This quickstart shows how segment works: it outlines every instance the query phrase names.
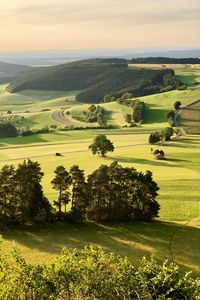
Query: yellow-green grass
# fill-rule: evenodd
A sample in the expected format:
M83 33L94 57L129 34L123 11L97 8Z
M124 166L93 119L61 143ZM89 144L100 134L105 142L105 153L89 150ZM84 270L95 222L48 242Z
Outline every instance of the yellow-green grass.
M92 140L91 136L87 139L74 141L73 140L63 141L59 143L51 144L51 143L38 146L22 147L12 147L0 150L0 155L4 156L4 161L1 161L1 165L8 163L18 164L23 159L30 157L40 162L45 175L43 181L44 190L49 199L52 201L56 194L51 187L50 182L53 177L53 172L57 165L62 164L69 169L73 164L77 164L86 171L87 174L91 172L101 164L104 163L108 164L115 160L124 165L128 166L132 166L142 171L151 170L155 179L161 187L160 192L159 200L162 204L160 216L162 220L169 221L185 221L194 217L198 217L197 201L200 196L200 189L197 184L200 179L199 164L199 160L200 138L187 139L169 143L165 147L163 144L162 148L166 153L167 161L155 161L151 153L150 147L147 143L148 135L144 134L122 135L108 135L116 147L115 151L105 159L91 155L93 154L87 149ZM171 210L172 198L176 205L176 209ZM60 157L55 156L56 151L64 155ZM187 208L181 208L186 205L191 206L191 210ZM180 214L177 214L177 209L180 209ZM172 193L169 186L173 186ZM191 188L194 183L194 189ZM166 209L169 205L170 209Z
M107 251L112 251L119 255L126 256L137 265L139 260L144 256L150 257L153 254L158 260L167 258L171 261L178 263L182 270L193 271L195 275L199 275L199 265L200 261L199 250L199 229L195 227L181 225L173 223L156 222L154 223L123 223L115 224L111 225L107 224L102 225L92 224L70 224L72 223L55 224L32 227L14 228L6 231L2 236L6 239L2 247L8 251L12 244L12 241L15 240L16 246L20 248L23 256L29 261L35 263L39 261L43 262L53 258L60 253L63 248L67 247L68 249L81 248L85 245L92 244L100 245Z
M69 92L43 91L24 91L14 94L10 94L4 90L7 85L0 85L0 110L3 112L10 110L24 116L24 118L20 123L20 127L40 128L45 126L49 126L53 124L63 126L59 121L52 118L53 111L60 110L60 108L65 108L75 115L79 114L89 106L89 104L83 104L75 102L75 96L77 92L73 91ZM171 110L175 101L180 100L183 105L187 104L191 101L200 98L200 87L191 87L183 91L174 91L142 97L139 98L146 103L145 124L134 131L141 130L157 129L161 127L165 127L168 125L166 121L166 112ZM105 116L107 123L117 126L123 126L127 124L125 120L126 114L131 114L132 108L121 105L116 102L109 103L101 104L106 110ZM66 124L76 125L73 119L69 116ZM79 122L79 126L86 126L87 124L83 122Z
M168 111L173 109L173 105L175 101L181 101L182 105L185 105L194 100L200 98L200 87L191 87L186 90L181 91L175 90L168 92L141 97L139 99L145 103L146 105L145 120L145 124L142 125L142 128L145 130L150 128L155 129L162 127L167 127L168 125L166 118L166 114ZM125 116L132 113L132 108L122 105L121 105L116 102L107 103L101 104L106 110L106 115L107 113L106 119L108 124L112 124L120 126L123 126L127 124L125 120ZM82 114L83 111L87 109L89 105L86 104L84 105L73 106L70 110L72 114L77 115ZM132 99L135 100L135 98Z
M142 125L142 126L144 130L150 128L154 129L161 128L169 126L169 125L166 120L166 113L171 110L173 109L173 105L175 101L181 101L182 105L185 105L192 101L200 98L200 88L198 87L191 87L186 90L182 91L175 90L168 92L157 94L142 97L138 98L146 104L145 120L145 124Z
M121 105L116 102L112 102L108 103L104 103L100 104L101 106L105 108L105 112L104 117L108 125L109 124L119 126L123 126L127 124L127 123L125 120L126 114L130 114L132 113L132 109L129 107L122 105ZM71 115L75 117L83 115L83 112L88 110L88 107L92 104L83 104L85 105L81 105L75 106L70 109Z
M118 254L126 255L137 264L139 258L145 255L149 256L153 253L157 259L167 258L172 259L185 270L192 270L196 274L200 274L198 268L200 261L199 247L200 229L200 206L199 202L200 196L200 159L199 155L200 145L200 136L185 137L161 146L166 154L167 161L158 161L153 158L150 147L147 143L148 134L110 134L109 137L116 147L115 151L104 158L92 155L87 146L92 142L92 134L89 130L91 135L77 140L67 139L64 133L59 140L50 140L45 144L25 147L18 145L5 149L0 149L1 166L7 163L17 164L22 161L23 157L31 157L39 162L45 175L42 182L45 193L51 201L57 198L57 193L52 190L50 183L53 177L53 172L57 165L64 165L68 170L73 164L77 164L89 174L101 164L109 164L116 160L124 166L134 167L140 171L152 170L154 178L160 187L158 200L161 206L159 222L148 223L134 223L106 225L87 224L83 225L77 224L55 224L36 227L11 228L2 233L5 240L3 248L8 250L14 239L24 255L29 261L35 262L47 260L57 255L63 247L72 248L80 248L89 243L93 243L103 246L105 250L112 251ZM64 153L61 157L55 156L55 152ZM7 145L1 143L3 147Z
M197 70L199 69L199 65L197 64L165 64L161 64L157 63L159 64L129 64L130 69L131 68L136 68L134 67L141 68L146 68L157 69L161 69L170 68L176 70L178 69L183 70L189 70L194 71L192 70Z
M43 109L52 109L64 106L69 106L74 104L75 96L77 91L62 92L56 91L50 91L28 90L22 91L12 94L6 91L7 85L3 84L4 85L0 85L0 111L5 111L10 110L14 112L22 112L26 111L35 112L40 111Z

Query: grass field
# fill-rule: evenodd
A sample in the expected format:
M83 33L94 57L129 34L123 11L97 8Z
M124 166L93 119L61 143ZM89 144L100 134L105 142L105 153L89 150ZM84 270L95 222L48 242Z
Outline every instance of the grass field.
M165 151L167 160L163 161L154 160L150 150L151 146L147 144L149 132L168 126L165 120L165 115L167 111L171 110L175 101L180 100L184 106L192 101L200 98L200 88L196 86L183 91L174 91L139 98L146 103L147 107L144 125L134 128L118 128L110 130L77 130L13 138L0 139L0 167L6 164L17 164L28 157L39 162L45 175L42 181L45 194L51 202L56 199L57 194L51 187L50 183L53 177L54 169L59 165L63 165L68 169L75 163L85 170L87 175L102 164L109 164L116 160L124 166L134 167L140 171L152 170L154 179L160 187L158 199L161 207L159 220L151 223L99 224L69 224L60 223L36 227L28 226L20 228L10 228L1 233L5 240L3 246L6 252L14 240L25 258L32 262L45 261L59 254L63 247L72 248L82 248L84 244L93 243L103 246L105 250L112 251L118 254L127 255L136 265L139 258L144 255L150 256L152 254L159 259L167 258L178 263L183 270L191 270L196 274L200 275L200 254L199 250L200 226L200 135L195 135L180 138L159 147ZM9 110L24 115L27 126L35 128L53 124L64 126L52 118L52 113L61 109L65 108L75 114L85 109L87 105L74 102L76 92L34 91L26 91L14 94L8 94L5 90L6 85L0 85L0 111L5 112ZM104 158L94 156L88 151L88 147L95 135L101 133L106 134L113 142L116 148L113 153ZM130 108L114 102L102 104L106 110L106 117L108 124L114 124L118 126L125 125L125 115L130 112ZM189 70L177 65L176 72L177 76L185 76L185 81L191 82L197 79L196 70ZM55 156L56 151L63 154L59 157Z
M34 129L52 125L63 126L65 125L84 126L82 127L91 125L83 122L78 122L70 116L63 119L59 116L61 113L61 108L64 108L68 111L70 111L72 116L82 113L89 105L75 102L75 96L78 91L65 92L51 91L38 91L28 90L13 94L6 92L6 85L0 85L0 111L5 114L9 109L14 113L24 117L22 121L18 123L18 127L29 127ZM184 106L185 105L192 101L200 98L200 90L199 86L194 87L190 86L187 90L180 91L176 90L169 92L142 97L139 98L146 103L145 123L142 127L143 130L154 128L166 127L167 124L165 116L167 111L171 110L175 101L180 100ZM108 124L111 124L117 126L123 126L127 124L125 120L125 115L132 112L131 108L119 104L115 102L102 104L106 111L105 117ZM188 84L199 80L200 76L200 72L198 68L194 66L193 67L181 65L172 65L168 67L174 68L179 79ZM158 68L163 67L160 65L144 65L150 67ZM137 67L143 67L143 65L139 65Z
M6 249L14 239L25 257L31 261L46 260L58 254L63 247L74 248L79 248L88 243L93 243L101 245L107 250L113 251L122 255L127 255L131 260L136 261L143 255L148 255L152 253L159 259L166 257L178 263L185 270L192 269L197 275L200 261L199 249L200 227L200 206L199 202L200 196L200 159L199 155L200 147L200 136L192 136L174 141L162 146L168 160L160 162L154 160L150 151L150 146L146 144L147 140L147 134L123 134L111 132L109 136L116 147L115 152L104 159L93 156L87 149L95 132L87 130L80 140L77 131L77 140L67 139L65 134L59 137L59 141L56 136L45 135L41 136L40 146L36 142L35 146L31 144L26 147L12 143L11 138L6 144L2 143L0 152L1 164L10 163L17 164L27 155L40 163L45 174L43 184L45 193L51 201L58 195L51 189L50 182L53 177L53 171L57 165L63 165L67 168L74 164L78 164L88 174L101 164L108 164L116 160L124 166L132 166L142 171L151 170L160 188L158 200L161 205L159 222L148 224L127 224L105 225L87 224L83 225L61 224L54 224L38 228L30 227L24 227L20 229L11 229L3 233ZM62 157L56 157L55 152L63 153ZM182 243L186 244L183 250Z

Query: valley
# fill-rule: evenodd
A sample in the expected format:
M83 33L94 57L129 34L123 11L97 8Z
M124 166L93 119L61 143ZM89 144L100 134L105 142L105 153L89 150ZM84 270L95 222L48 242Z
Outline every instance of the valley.
M200 256L199 252L200 200L200 136L189 134L159 145L153 145L153 149L160 148L165 152L166 160L162 161L155 160L148 142L149 133L169 126L164 115L173 108L173 103L178 100L184 105L200 98L200 87L190 85L184 90L177 90L139 97L146 105L144 124L139 124L135 127L130 127L125 118L132 111L130 107L115 102L99 103L105 110L106 125L111 125L111 129L99 128L97 123L87 123L75 120L72 115L81 115L91 104L76 102L75 97L79 91L50 91L26 90L11 94L6 90L7 84L0 85L0 102L1 118L13 118L13 123L18 129L26 127L33 129L39 129L47 127L51 129L49 133L34 134L29 136L8 137L0 139L0 166L7 164L17 165L25 159L29 158L40 163L44 175L42 182L44 193L52 204L58 194L50 184L55 169L58 165L62 165L69 169L72 165L76 164L86 171L86 176L103 164L107 165L114 161L118 161L122 166L133 167L142 172L149 170L153 173L153 177L160 187L158 201L161 207L158 220L148 223L120 223L116 224L72 223L11 227L1 233L4 239L3 247L10 250L13 240L28 262L46 261L58 255L64 246L69 249L80 248L91 243L102 246L106 251L111 251L127 257L135 263L144 255L148 257L152 254L159 260L166 258L178 264L182 270L192 270L195 275L199 275ZM105 134L114 143L115 151L104 158L93 156L88 148L94 137L99 134ZM179 66L177 76L190 76ZM186 127L184 122L181 115L181 126ZM14 120L17 115L19 120ZM60 156L55 155L60 152Z

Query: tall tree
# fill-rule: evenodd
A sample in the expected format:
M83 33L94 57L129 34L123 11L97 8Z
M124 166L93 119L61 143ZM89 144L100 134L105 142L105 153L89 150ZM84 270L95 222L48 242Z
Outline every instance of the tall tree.
M9 165L4 165L1 170L0 173L0 216L3 221L11 221L11 219L14 223L18 214L18 207L16 193L16 187L14 178L15 176L15 169L13 165L7 166Z
M72 180L72 207L71 209L74 216L79 219L83 219L85 218L85 214L87 203L87 185L85 179L84 171L80 169L77 165L75 165L70 168L70 173Z
M87 183L88 191L88 198L87 217L90 219L99 221L102 220L107 220L108 218L108 214L110 199L110 184L109 171L108 166L104 165L102 165L90 175L89 174Z
M41 180L44 174L41 170L40 164L38 162L34 162L30 160L25 161L21 164L19 164L15 175L15 179L17 190L20 214L20 218L22 223L29 222L34 222L38 219L38 215L40 212L41 205L43 206L46 200L43 194L43 190L41 184Z
M54 206L55 204L58 208L58 220L61 220L62 208L63 203L65 206L65 211L66 209L67 202L68 204L70 200L69 195L70 197L69 189L71 182L71 177L69 173L65 168L64 166L59 166L54 170L55 175L54 179L51 182L52 185L55 190L59 191L58 201L54 201Z

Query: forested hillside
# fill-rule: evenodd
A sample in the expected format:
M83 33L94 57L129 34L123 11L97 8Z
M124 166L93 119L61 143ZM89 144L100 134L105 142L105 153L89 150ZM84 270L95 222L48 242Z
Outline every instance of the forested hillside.
M8 86L8 91L12 93L25 89L48 90L57 90L61 91L66 90L82 90L78 95L77 93L76 101L85 102L97 103L103 100L103 97L107 94L119 97L126 92L131 92L134 97L156 93L164 90L169 87L171 89L176 88L177 84L173 70L169 69L163 70L157 70L134 68L128 68L127 60L121 59L95 59L91 60L84 60L46 68L25 76L15 81Z
M183 58L167 57L161 56L159 57L144 57L134 58L129 61L130 63L135 64L140 64L138 63L145 64L182 64L200 64L200 58L196 57L196 58L191 57Z
M5 83L10 82L17 79L19 77L23 76L29 72L33 71L35 69L28 66L22 65L13 64L2 62L0 62L0 83Z

